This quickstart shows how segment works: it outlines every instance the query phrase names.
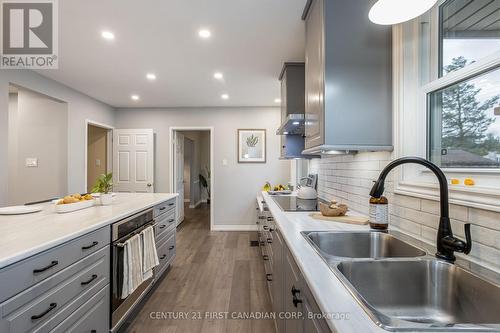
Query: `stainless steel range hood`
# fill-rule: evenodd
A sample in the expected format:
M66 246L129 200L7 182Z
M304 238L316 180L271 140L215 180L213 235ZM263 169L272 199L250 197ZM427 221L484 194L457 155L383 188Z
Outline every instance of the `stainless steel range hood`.
M276 132L277 135L303 135L305 132L305 119L304 114L288 114L281 126L280 126Z

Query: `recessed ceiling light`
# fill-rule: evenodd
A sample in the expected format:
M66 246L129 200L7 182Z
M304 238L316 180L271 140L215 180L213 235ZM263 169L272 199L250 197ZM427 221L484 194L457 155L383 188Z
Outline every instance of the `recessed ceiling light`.
M286 131L282 133L285 135L288 135L290 133Z
M295 125L299 125L301 123L297 121L296 121L291 124Z
M140 99L139 95L133 94L132 96L131 94L131 99L135 101L138 101Z
M115 35L112 32L108 31L102 31L101 34L102 37L107 40L113 40L115 39Z
M215 79L219 79L219 80L223 79L223 74L219 72L215 72L213 76L214 76Z
M277 98L273 101L276 103L281 103L281 99L279 98Z
M210 37L211 36L211 32L209 30L205 29L200 29L198 33L199 37L200 37L205 39Z
M147 73L146 76L148 80L156 80L156 75L153 73Z
M221 98L225 100L229 99L229 95L227 94L223 94L222 93Z

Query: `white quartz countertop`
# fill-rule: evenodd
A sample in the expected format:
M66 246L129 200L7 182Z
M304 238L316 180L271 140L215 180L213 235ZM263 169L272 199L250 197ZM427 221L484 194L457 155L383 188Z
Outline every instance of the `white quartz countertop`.
M300 233L302 231L356 231L369 229L368 225L363 226L318 220L309 216L311 212L283 212L267 192L263 192L262 197L266 202L284 239L303 275L318 305L325 314L348 313L349 320L325 318L333 332L344 333L368 333L372 332L379 333L388 332L375 324L326 263Z
M54 205L50 203L43 204L43 210L37 213L21 215L8 215L0 216L0 269L11 264L46 250L113 223L136 213L154 206L177 196L179 194L157 193L118 193L113 199L113 204L108 206L97 205L93 207L69 213L59 214L54 211Z

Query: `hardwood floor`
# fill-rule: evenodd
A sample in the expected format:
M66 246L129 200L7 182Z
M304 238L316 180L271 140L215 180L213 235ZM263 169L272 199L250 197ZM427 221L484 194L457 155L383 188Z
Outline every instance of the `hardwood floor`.
M209 232L209 208L206 204L194 209L185 208L186 216L185 221L181 224L177 234L177 256L168 274L153 292L127 330L131 333L155 332L170 333L211 333L231 333L235 332L252 333L275 333L273 319L241 319L240 314L260 314L272 312L269 296L267 292L263 265L258 247L250 247L250 240L257 240L256 232ZM213 312L219 312L219 317L230 319L217 319ZM179 318L181 314L185 315L189 319Z

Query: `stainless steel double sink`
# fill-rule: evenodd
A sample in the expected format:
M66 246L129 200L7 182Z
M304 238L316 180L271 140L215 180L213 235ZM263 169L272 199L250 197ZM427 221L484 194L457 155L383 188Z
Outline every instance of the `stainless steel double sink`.
M500 332L500 286L484 279L456 265L436 259L424 251L393 235L381 232L315 232L301 232L305 238L316 250L376 324L387 330L394 331L443 331Z

